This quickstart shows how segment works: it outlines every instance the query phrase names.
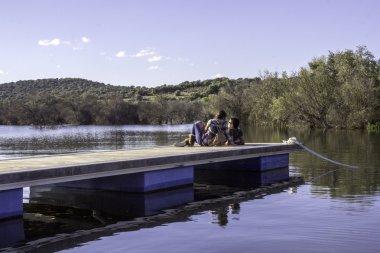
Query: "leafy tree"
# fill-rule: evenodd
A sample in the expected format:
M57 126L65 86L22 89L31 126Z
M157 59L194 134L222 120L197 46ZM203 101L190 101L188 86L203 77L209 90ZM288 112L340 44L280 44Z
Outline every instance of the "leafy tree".
M283 97L272 99L272 118L290 123L305 124L305 123L311 127L321 127L362 128L369 122L377 117L379 102L379 65L376 61L371 53L367 51L365 47L359 47L355 52L350 50L335 53L331 53L326 57L322 57L316 58L309 63L309 68L302 68L300 72L296 75L289 79L289 88L283 95Z
M70 110L71 108L71 113L69 116L68 122L74 124L87 125L96 123L96 118L99 113L100 109L100 105L96 97L92 95L88 94L84 94L80 99L71 98L69 102Z
M287 89L287 77L284 72L283 78L280 78L278 72L272 73L266 71L260 79L256 79L249 87L247 94L247 102L249 105L249 121L253 123L263 124L262 123L268 124L268 123L272 124L273 122L271 110L274 100L282 96Z
M368 124L372 119L377 118L379 106L379 72L380 74L379 66L374 57L365 47L360 47L355 51L347 50L343 52L333 53L329 53L328 63L336 77L335 81L340 87L337 93L335 94L336 102L334 109L331 114L331 119L334 123L334 125L339 127L362 128Z
M229 84L224 87L218 95L216 100L213 100L217 103L213 106L218 110L224 110L231 116L238 117L242 123L245 123L249 113L248 102L247 104L248 92L248 84L243 85Z

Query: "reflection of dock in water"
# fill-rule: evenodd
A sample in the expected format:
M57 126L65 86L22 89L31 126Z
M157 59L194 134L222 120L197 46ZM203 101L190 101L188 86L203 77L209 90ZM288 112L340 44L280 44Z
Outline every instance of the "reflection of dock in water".
M24 217L19 217L8 219L0 220L0 248L9 247L18 243L24 240L30 240L28 233L34 233L44 237L48 237L58 233L74 233L78 228L87 229L97 228L111 224L117 221L123 221L130 220L137 217L143 217L155 215L162 213L162 210L176 208L194 201L194 191L193 187L184 187L148 193L133 193L85 189L70 188L51 185L30 187L29 196L24 196L27 203L25 210ZM28 223L34 231L24 231L24 222Z
M2 246L7 240L11 244L24 238L23 225L19 218L23 215L23 187L30 187L30 194L29 205L43 205L73 208L90 211L92 222L96 221L107 225L107 216L113 216L124 217L126 221L128 217L141 217L153 215L158 223L165 219L171 220L179 215L182 211L174 211L156 215L160 210L176 208L190 202L194 204L194 191L192 187L194 182L242 187L248 187L264 185L289 179L289 153L299 149L297 145L289 144L249 144L244 146L232 147L195 147L187 148L167 147L117 151L80 153L54 156L44 156L0 161L0 221L3 220L1 233L5 233L11 225L17 233L13 236L9 235L2 237ZM132 221L134 227L147 222L142 218L141 222ZM193 211L197 211L200 207L196 203ZM14 217L13 223L6 220ZM183 212L186 220L189 214ZM57 216L52 212L51 217Z
M219 185L224 185L232 187L247 188L258 187L271 184L277 182L288 179L289 171L288 167L278 168L274 171L272 170L264 172L247 171L243 171L235 170L233 166L228 169L220 170L204 168L206 169L199 169L195 170L194 174L195 182L204 184Z
M14 218L12 219L0 220L0 249L12 245L25 239L24 226L23 219L21 218Z
M53 224L49 224L50 220L40 223L41 230L45 231L50 225L50 230L54 233L41 236L37 239L28 241L26 245L11 249L10 253L17 250L31 252L42 252L45 250L53 249L56 251L74 247L82 243L95 240L101 237L108 236L118 233L137 230L144 228L159 226L166 223L185 221L189 220L191 216L211 211L212 216L210 221L219 226L224 226L230 218L227 210L231 210L231 215L235 212L239 212L240 207L239 203L256 199L269 194L273 194L282 192L290 187L295 188L303 182L300 178L290 178L289 180L271 185L245 191L233 192L236 188L231 188L219 186L215 188L230 193L222 194L219 198L205 199L182 205L176 208L171 208L164 210L158 214L147 217L138 217L130 220L120 221L104 226L97 220L97 226L92 225L90 228L74 229L71 231L56 231L57 227ZM53 201L52 197L65 198L64 189L54 190L50 191L49 187L45 188L42 187L31 191L31 195L30 202L36 204L27 204L32 206ZM82 198L86 203L86 193L79 193L81 191L85 192L88 190L78 190L77 194L69 188L69 192L75 195L74 200L65 201L55 204L59 205L72 203L78 205L77 208L86 206L80 203ZM177 197L183 196L182 189L185 196L190 195L191 190L186 188L174 190L174 194L178 193ZM60 219L64 227L74 224L75 211L69 216L67 224L64 220ZM112 210L116 205L109 210L103 209L103 214L119 213L119 211ZM23 229L18 229L18 238L24 236ZM42 209L40 221L43 221L44 213ZM77 215L75 219L82 220L84 217ZM91 192L89 199L97 198ZM108 196L107 191L102 198ZM122 202L124 197L119 198ZM162 202L162 206L167 205ZM22 224L17 226L22 228ZM92 214L89 210L88 215ZM113 201L119 201L114 198ZM90 218L95 221L93 217Z
M84 189L50 186L39 186L30 188L30 197L29 202L32 204L46 204L56 206L61 206L92 210L100 217L102 214L125 218L132 217L150 216L158 213L164 209L174 208L190 202L194 201L194 191L192 187L179 188L156 192L148 193L133 193L110 191Z

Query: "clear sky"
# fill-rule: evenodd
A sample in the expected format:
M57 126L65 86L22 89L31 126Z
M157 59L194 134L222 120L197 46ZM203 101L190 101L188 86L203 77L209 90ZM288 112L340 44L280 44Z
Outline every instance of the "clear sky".
M380 55L380 0L161 0L0 0L0 83L30 79L75 77L117 85L155 86L165 84L177 84L184 81L203 80L222 76L232 78L257 77L266 70L280 72L285 71L290 72L297 71L315 57L347 49L355 50L358 45L365 45L378 59Z

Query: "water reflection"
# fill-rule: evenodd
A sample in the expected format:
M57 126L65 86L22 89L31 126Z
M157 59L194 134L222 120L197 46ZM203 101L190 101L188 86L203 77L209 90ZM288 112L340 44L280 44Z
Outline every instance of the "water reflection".
M307 183L334 189L331 193L333 198L350 195L356 195L374 194L380 187L380 133L370 133L366 131L352 130L328 130L328 131L304 128L293 128L289 129L252 126L245 126L243 129L247 142L280 142L294 136L308 147L323 155L340 162L359 166L358 170L341 169L305 152L294 153L289 157L292 164L290 172L302 175ZM134 125L132 126L65 126L52 129L48 128L39 129L27 126L0 126L0 159L22 156L74 152L90 150L112 150L170 145L175 142L182 139L189 131L191 125L170 125L156 126ZM319 176L334 169L339 170L314 180ZM291 170L297 167L297 171Z
M30 194L25 195L30 203L25 205L25 212L24 219L26 244L20 244L17 249L22 252L54 252L58 250L76 247L102 240L107 236L113 237L128 231L141 231L141 228L164 227L179 223L184 224L189 221L196 215L209 213L208 222L226 229L230 223L240 221L241 211L241 204L249 200L260 199L262 196L286 191L289 186L294 187L300 183L296 181L292 183L242 192L236 196L231 195L236 192L236 188L220 187L216 192L221 195L211 199L199 200L199 192L204 190L196 187L195 199L186 205L182 204L176 208L170 208L154 216L126 219L126 213L120 210L122 206L130 207L122 203L125 199L124 193L117 199L110 194L120 195L116 192L85 191L76 189L67 189L48 186L30 188ZM180 202L190 196L188 188L182 189L173 189L173 191L179 193L176 198ZM159 209L167 205L167 198L161 196L148 204L149 208L156 207L156 201L161 202ZM136 201L136 197L131 197L132 204L136 206L141 199ZM99 198L94 194L89 192L100 192ZM166 234L162 234L160 239L169 236ZM124 216L124 220L119 216L113 217L120 214ZM115 248L118 253L125 251ZM104 200L110 196L111 200ZM177 234L170 234L173 238ZM86 252L93 252L92 249ZM142 196L145 194L136 194Z
M29 204L45 204L91 210L94 218L101 221L111 216L118 219L127 219L133 217L150 216L158 213L164 209L172 208L194 201L194 193L192 187L185 187L163 191L141 194L143 193L130 193L114 191L107 191L84 189L80 189L55 186L38 186L30 188Z
M35 128L27 126L0 126L0 159L21 156L25 156L47 154L56 154L83 151L92 150L112 150L159 146L168 145L178 141L189 132L190 125L163 125L159 126L141 125L134 125L130 126L69 126L50 128Z
M66 239L67 244L61 243L66 238L57 236L57 242L50 241L53 245L49 250L79 246L77 242L87 242L91 245L102 236L109 236L117 241L115 233L149 226L157 228L156 240L162 242L165 238L178 239L178 231L194 231L194 224L188 221L194 219L206 219L206 223L212 223L211 227L202 227L197 233L187 232L186 239L191 243L205 238L221 227L225 233L218 235L225 241L237 234L246 235L246 247L239 247L235 250L246 251L261 243L257 250L269 249L263 242L275 240L279 243L293 243L294 248L285 247L285 250L298 249L304 253L306 248L299 248L299 241L305 239L315 247L326 251L338 245L337 251L344 252L342 244L349 244L352 252L376 252L378 242L379 226L378 222L380 197L380 134L363 131L292 129L278 129L255 127L244 127L247 142L280 142L294 135L308 147L323 155L340 162L360 166L357 170L339 168L305 152L298 152L291 155L290 173L302 176L307 183L299 187L291 187L272 192L277 193L284 191L288 193L262 196L258 193L247 198L231 197L232 193L254 187L256 183L246 176L238 175L239 180L231 180L233 175L219 177L215 171L205 177L209 181L195 187L194 202L184 206L181 201L191 199L191 192L180 193L172 198L167 196L143 197L116 195L105 193L69 190L31 189L31 196L24 205L25 212L24 219L7 220L0 223L0 247L5 247L23 240L38 242L57 233L64 233L73 237ZM68 127L53 129L35 129L28 127L16 127L0 126L0 159L18 156L72 152L90 150L107 150L168 145L177 141L188 133L189 125L183 126L128 126L106 127L102 126ZM129 217L149 215L166 206L166 201L179 206L168 215L159 216L160 221L155 223L153 218L143 218L136 221ZM123 245L141 245L141 236L131 241L131 234L127 234L129 241L119 239ZM215 245L216 252L225 250L224 244L220 240ZM244 222L232 227L233 222L240 219ZM153 232L152 228L141 233ZM253 245L252 238L259 238ZM110 249L108 244L102 249ZM202 214L194 218L193 214ZM288 239L294 235L294 241ZM42 250L36 247L32 250ZM102 226L113 223L108 227Z
M239 220L240 207L240 203L234 203L227 206L219 207L215 209L210 211L210 213L212 216L212 223L220 225L221 227L225 227L229 222L229 220Z
M287 167L272 170L260 172L248 171L238 171L230 170L198 169L195 170L194 173L195 182L204 184L215 185L223 185L231 187L244 188L251 188L258 187L271 184L277 182L289 179L289 168Z
M21 218L16 218L12 219L0 220L0 249L4 247L8 247L13 245L25 239L24 226L23 219Z
M291 155L291 163L296 164L300 169L300 173L306 181L327 190L326 194L333 198L343 198L348 195L369 195L373 194L379 189L380 183L380 143L380 134L369 134L365 131L333 130L326 131L316 130L310 130L298 131L292 130L291 135L297 136L308 147L325 156L337 161L347 164L358 165L359 169L349 169L337 166L322 160L305 152L298 152Z
M352 195L358 195L375 194L380 185L380 137L380 133L370 133L366 131L352 130L331 130L325 131L316 129L300 128L288 129L252 126L247 126L243 128L247 142L280 142L294 136L308 147L323 155L340 162L359 166L358 170L342 169L305 152L295 152L290 157L291 166L289 172L298 174L304 177L305 181L314 185L335 189L327 193L336 198ZM27 126L0 126L0 159L22 156L75 152L91 150L108 150L138 148L170 145L187 135L191 125L170 125L156 126L134 125L132 126L68 126L52 129L46 128L38 129ZM318 176L335 169L339 170L321 177Z
M24 214L23 218L0 220L0 248L10 247L18 244L35 240L41 240L51 243L49 238L54 235L66 233L66 234L75 233L80 230L88 230L114 224L123 221L131 221L138 217L147 217L162 213L162 210L171 209L181 206L194 201L194 191L193 187L185 187L148 193L129 193L113 191L87 190L55 186L51 185L37 186L24 189ZM84 236L80 233L74 237L79 237ZM136 224L131 227L135 228ZM87 235L92 233L84 233Z

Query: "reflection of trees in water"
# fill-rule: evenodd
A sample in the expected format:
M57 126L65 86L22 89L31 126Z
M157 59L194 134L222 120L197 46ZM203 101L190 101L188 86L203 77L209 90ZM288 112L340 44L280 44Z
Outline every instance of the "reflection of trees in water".
M240 205L239 203L235 203L227 206L219 207L217 209L209 211L212 215L212 223L218 224L223 227L227 225L229 221L229 215L239 215L240 211Z
M244 137L247 143L251 142L258 143L276 143L283 142L281 141L287 139L292 136L289 135L289 129L285 128L277 128L258 126L248 127L250 126L242 126L242 129L244 133Z
M111 145L115 147L115 149L120 149L124 147L126 132L122 130L116 130L114 131L110 131L109 134L109 140ZM107 138L107 135L106 136Z
M86 147L95 147L100 145L99 139L96 135L90 134L86 134L84 135L78 135L54 136L43 136L24 138L4 138L0 140L0 145L1 149L14 150L32 150L36 151L41 150L50 150L52 151L62 149L73 149L73 151L79 148Z
M170 144L182 139L183 132L157 131L137 131L118 129L111 129L107 131L82 132L68 133L57 135L39 135L23 137L4 137L0 138L0 153L35 154L46 154L63 153L90 150L107 150L124 149L136 147L143 147L162 146Z
M345 198L351 202L352 196L371 195L379 190L380 182L380 141L380 134L376 133L369 133L365 130L339 130L333 129L327 130L303 128L291 128L287 129L257 126L250 128L247 127L243 129L247 142L280 142L294 136L303 144L318 153L331 159L342 163L359 166L359 169L346 169L327 162L304 151L292 153L290 157L291 169L297 168L297 172L308 182L317 187L316 194L326 194L333 197ZM316 180L312 179L336 169L338 170L321 177ZM324 192L320 190L325 188Z
M174 143L182 139L183 133L181 132L173 132L161 131L153 132L149 131L149 132L140 131L138 132L124 131L113 131L109 133L109 139L113 145L119 148L134 147L165 146Z
M380 185L380 159L376 154L380 154L380 135L370 135L364 131L342 130L331 130L327 131L315 130L308 130L302 140L305 145L319 153L332 159L347 164L358 165L360 169L348 169L323 161L318 158L304 152L300 153L294 154L294 162L301 167L301 171L306 181L316 178L325 173L332 172L313 181L313 185L318 189L315 193L322 194L321 188L325 189L324 194L328 194L331 197L338 197L351 201L351 196L363 197L362 195L372 194L377 190Z

